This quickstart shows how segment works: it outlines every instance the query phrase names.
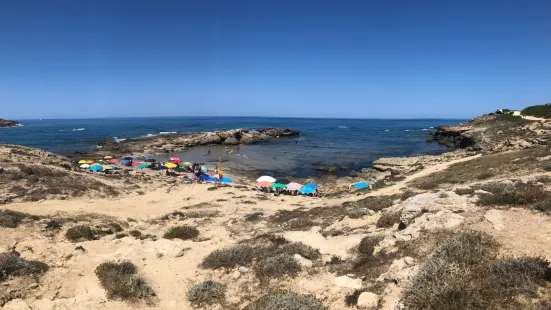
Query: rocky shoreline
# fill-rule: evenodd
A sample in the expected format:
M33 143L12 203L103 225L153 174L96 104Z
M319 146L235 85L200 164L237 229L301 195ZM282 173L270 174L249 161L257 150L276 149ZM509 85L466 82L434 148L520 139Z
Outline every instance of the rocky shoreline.
M20 125L20 123L15 121L2 119L0 117L0 128L5 128L14 127Z
M101 155L106 154L110 155L139 154L164 154L183 151L186 148L198 146L213 145L227 145L254 144L267 142L281 137L286 138L299 136L301 134L298 130L275 128L266 128L255 130L244 128L238 129L210 132L168 134L170 135L129 139L120 142L116 142L112 140L103 140L96 143L100 149L92 154Z

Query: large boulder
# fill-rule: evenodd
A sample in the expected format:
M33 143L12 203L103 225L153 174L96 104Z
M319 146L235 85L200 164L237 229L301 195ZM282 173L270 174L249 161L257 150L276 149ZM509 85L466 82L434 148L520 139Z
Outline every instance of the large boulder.
M202 145L216 144L220 144L221 140L221 137L215 133L206 133L200 140L199 144Z
M243 133L241 137L240 142L244 144L252 144L256 142L255 139L255 138L252 134L248 133Z
M357 307L360 309L373 309L377 308L379 301L379 297L377 294L370 292L363 292L358 296Z
M0 127L13 127L18 125L21 124L15 121L8 120L2 119L0 117Z
M235 145L239 144L239 142L236 138L232 137L230 137L224 140L224 144L229 145Z

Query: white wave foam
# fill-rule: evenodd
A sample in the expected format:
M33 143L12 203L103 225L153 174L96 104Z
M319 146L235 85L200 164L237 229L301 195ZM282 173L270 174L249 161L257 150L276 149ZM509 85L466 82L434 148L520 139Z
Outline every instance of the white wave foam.
M404 130L407 132L409 132L409 130Z
M83 131L86 129L84 128L80 128L76 129L72 129L72 131Z
M127 140L125 138L121 138L113 137L114 141L117 143Z
M430 129L422 129L422 131L428 131Z
M159 132L159 134L164 135L171 134L175 134L178 132Z
M433 129L435 127L430 127L428 128Z
M342 129L346 129L349 127L345 126L338 126L338 128Z
M149 134L145 135L145 137L153 137L158 135L155 134Z
M390 131L388 130L388 129L384 131L386 132Z

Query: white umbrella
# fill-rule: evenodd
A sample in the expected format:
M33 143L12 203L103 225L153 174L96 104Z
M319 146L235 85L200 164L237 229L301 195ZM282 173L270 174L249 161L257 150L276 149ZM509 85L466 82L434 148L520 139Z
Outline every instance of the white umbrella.
M84 164L80 165L80 168L86 168L84 169L90 168L90 165L88 164Z
M276 179L270 176L262 176L255 181L257 182L268 182L273 183L277 180Z

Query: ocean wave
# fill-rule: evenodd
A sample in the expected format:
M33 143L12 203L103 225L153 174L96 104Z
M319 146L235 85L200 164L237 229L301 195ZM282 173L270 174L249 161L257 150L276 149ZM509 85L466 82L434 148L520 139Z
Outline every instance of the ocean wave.
M388 132L390 130L386 129L385 132Z
M427 131L431 129L429 129L422 129L422 131Z
M143 137L153 137L158 135L156 134L148 134Z
M434 127L429 127L430 129L434 129Z
M338 126L338 128L342 129L346 129L350 127L344 126Z
M178 132L159 132L159 134L164 135L171 134L175 134Z
M75 129L72 129L72 131L83 131L86 129L84 128L79 128Z
M114 141L117 143L127 140L125 138L121 138L113 137Z
M404 130L407 132L409 132L409 129Z

